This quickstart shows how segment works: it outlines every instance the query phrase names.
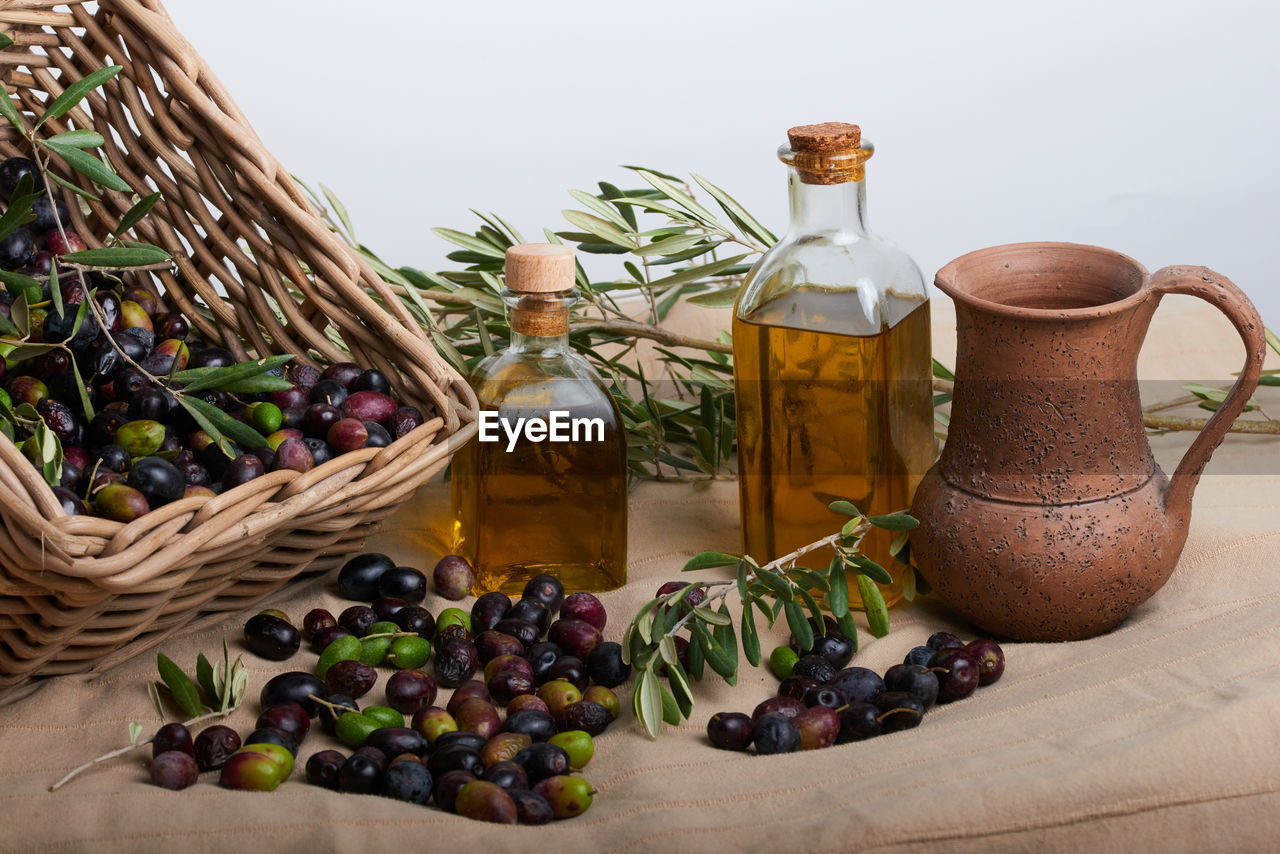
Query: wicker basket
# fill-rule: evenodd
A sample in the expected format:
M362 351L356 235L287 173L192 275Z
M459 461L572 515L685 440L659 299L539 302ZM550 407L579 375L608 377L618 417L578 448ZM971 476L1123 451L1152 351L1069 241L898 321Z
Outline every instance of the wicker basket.
M96 12L79 3L0 0L0 26L16 43L0 54L4 87L32 114L72 83L109 63L125 69L61 120L47 122L44 133L91 127L106 136L105 153L118 173L142 194L159 189L164 198L135 230L139 239L164 247L176 260L177 274L159 273L166 300L180 308L199 335L244 357L291 352L307 363L350 360L378 368L392 377L397 394L426 412L429 422L386 448L348 452L306 473L276 471L213 498L188 498L163 506L130 524L65 515L50 489L13 444L0 437L0 688L16 686L33 676L76 672L105 667L194 622L243 609L304 571L327 570L357 549L374 526L448 461L450 455L475 429L475 400L468 386L438 356L411 314L378 276L326 226L286 170L269 154L209 69L177 30L158 0L99 0ZM111 231L134 199L108 190L84 215L68 193L75 228L90 241ZM26 154L6 122L0 155Z

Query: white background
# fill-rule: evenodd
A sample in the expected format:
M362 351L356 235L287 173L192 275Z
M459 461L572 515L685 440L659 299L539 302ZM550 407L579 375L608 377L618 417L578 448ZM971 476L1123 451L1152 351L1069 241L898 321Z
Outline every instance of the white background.
M330 185L347 204L361 239L391 262L440 270L449 246L429 232L430 226L473 227L468 207L497 211L531 236L546 226L566 228L558 212L571 204L566 188L592 189L599 178L628 186L624 162L680 173L697 170L727 189L776 231L786 224L784 172L773 153L790 125L832 120L857 122L878 148L867 175L872 227L911 252L928 276L952 257L981 246L1024 240L1066 240L1100 244L1132 255L1152 269L1174 262L1209 265L1244 287L1272 326L1280 325L1280 290L1275 285L1280 203L1280 15L1268 3L1136 2L758 2L750 0L615 2L372 0L363 4L310 0L167 0L171 15L233 93L271 151L301 178Z

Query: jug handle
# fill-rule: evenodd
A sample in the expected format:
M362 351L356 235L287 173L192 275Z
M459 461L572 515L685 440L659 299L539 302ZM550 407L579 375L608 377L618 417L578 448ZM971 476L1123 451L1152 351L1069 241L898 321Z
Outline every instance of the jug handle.
M1233 422L1242 412L1257 387L1267 347L1263 322L1253 304L1243 292L1227 278L1205 267L1191 266L1169 266L1156 271L1151 278L1149 287L1158 296L1171 293L1196 296L1212 304L1227 316L1244 341L1247 356L1242 371L1222 404L1208 421L1187 450L1172 476L1165 498L1166 511L1189 517L1192 494L1214 449L1221 443Z

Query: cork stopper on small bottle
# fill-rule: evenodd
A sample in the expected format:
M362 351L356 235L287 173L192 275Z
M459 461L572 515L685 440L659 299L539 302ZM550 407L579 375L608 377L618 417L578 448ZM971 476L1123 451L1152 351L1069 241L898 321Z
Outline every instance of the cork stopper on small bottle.
M865 173L865 161L870 158L873 148L862 148L861 131L858 125L839 122L826 122L818 124L797 126L788 130L789 148L783 147L783 159L797 169L801 182L809 184L833 184L863 180Z
M575 266L573 249L568 246L557 244L522 244L507 248L505 255L505 275L507 289L523 293L544 293L571 290L574 286Z
M569 308L573 300L564 295L574 288L575 276L574 254L571 247L557 244L523 244L507 248L505 255L505 280L507 289L521 296L511 313L511 326L513 331L520 334L539 337L551 337L566 334L568 330Z

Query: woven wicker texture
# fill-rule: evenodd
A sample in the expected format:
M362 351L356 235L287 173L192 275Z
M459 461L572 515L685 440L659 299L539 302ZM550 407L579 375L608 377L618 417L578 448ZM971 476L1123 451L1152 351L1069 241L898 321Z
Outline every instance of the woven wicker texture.
M400 398L422 409L429 422L388 447L347 453L306 473L274 472L213 498L190 498L168 504L127 525L93 517L67 517L38 473L12 444L0 438L0 686L13 686L32 676L102 668L199 619L242 609L305 570L326 570L356 549L375 524L446 463L453 450L474 432L474 397L464 381L439 358L418 323L376 273L331 232L289 174L266 150L230 97L155 0L105 0L95 5L0 0L0 27L16 44L0 54L0 80L30 117L73 82L109 64L124 70L60 120L47 121L41 133L93 128L107 138L103 152L120 175L142 195L158 189L164 198L135 230L136 238L161 246L175 257L175 271L158 273L165 299L192 322L193 334L230 349L241 358L293 352L303 362L352 361L386 372ZM94 247L135 201L131 195L105 190L85 213L68 192L74 228ZM29 153L7 123L0 135L0 156ZM89 189L88 181L68 171L59 175Z

